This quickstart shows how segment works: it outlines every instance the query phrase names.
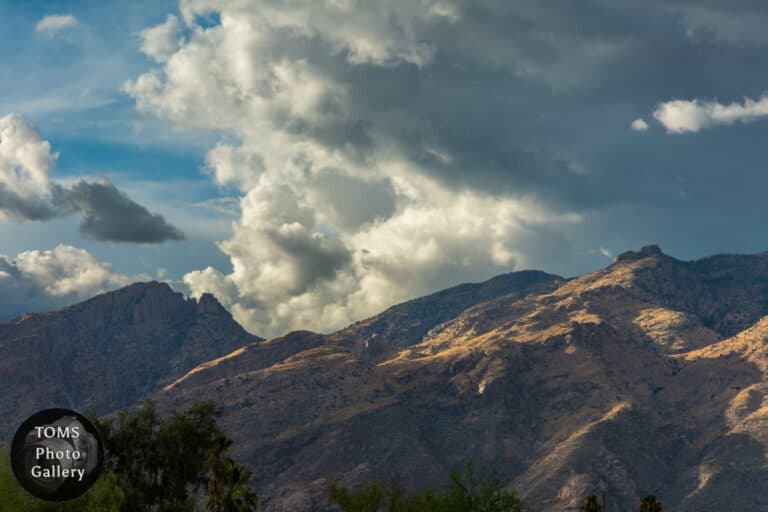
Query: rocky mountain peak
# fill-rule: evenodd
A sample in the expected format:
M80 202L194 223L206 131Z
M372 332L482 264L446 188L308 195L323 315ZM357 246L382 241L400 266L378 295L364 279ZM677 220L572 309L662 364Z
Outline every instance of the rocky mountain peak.
M203 293L197 302L197 309L198 313L229 314L227 311L215 297L215 296L209 293Z
M646 258L658 258L666 256L658 245L655 244L642 247L639 251L627 251L622 253L617 256L616 261L618 263L632 262Z
M212 295L206 294L198 300L185 297L165 283L153 281L133 284L57 311L23 316L13 322L0 325L0 386L5 391L0 400L0 436L24 417L44 407L61 406L101 414L136 403L201 363L220 357L240 347L261 340L243 330Z

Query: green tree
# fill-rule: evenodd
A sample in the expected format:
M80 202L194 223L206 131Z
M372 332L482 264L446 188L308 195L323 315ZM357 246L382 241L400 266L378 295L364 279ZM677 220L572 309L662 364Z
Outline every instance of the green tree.
M466 467L463 475L453 471L449 476L449 482L446 487L443 499L443 509L447 512L517 512L523 509L523 503L514 492L505 489L503 483L496 472L483 467L480 473L476 473L473 464L469 463Z
M217 507L222 498L242 506L234 511L257 510L258 499L247 486L251 474L225 454L231 443L216 424L222 410L211 402L199 403L166 419L160 416L152 402L146 402L134 411L123 411L112 420L99 423L108 453L105 466L122 479L124 491L123 511L192 512L201 493L215 489L209 485L212 478L221 484L222 494L206 501ZM215 476L211 464L216 461Z
M0 512L121 512L125 503L122 485L118 476L111 472L106 471L86 494L72 501L61 503L52 503L34 498L25 491L16 480L11 470L7 454L3 453L0 459Z
M353 490L339 486L332 486L330 494L330 502L338 506L345 512L521 512L525 506L517 494L504 488L502 481L495 472L484 469L478 474L470 463L463 474L452 472L441 493L428 489L419 493L408 494L396 483L386 487L375 481Z
M584 498L582 502L581 508L581 512L602 512L602 506L595 495L591 495Z
M640 503L640 512L662 512L662 504L657 500L656 496L652 495L648 495L643 498Z
M193 437L198 438L202 435L191 423L201 423L200 418L190 421L186 414L177 414L169 426L157 413L153 403L147 402L135 411L121 411L115 420L100 423L108 455L105 460L107 468L122 476L126 484L124 509L140 511L155 509L161 512L193 511L194 502L190 495L190 488L194 493L204 480L203 474L205 457L193 452L212 447L204 443L200 448L198 439L191 439L186 445L180 437L182 431L197 431ZM206 413L211 414L216 411L206 411L202 416L207 419Z
M84 505L80 510L87 512L119 512L124 509L126 502L125 486L120 477L111 471L106 471L101 475L99 479L85 496Z
M11 469L9 456L7 452L3 452L0 457L0 512L16 512L24 510L30 500L23 489L16 480Z
M206 503L209 509L217 512L250 512L258 510L258 496L247 486L252 474L227 455L232 443L221 431L216 421L222 411L210 402L201 403L167 418L160 417L151 401L134 410L121 412L111 420L94 420L102 435L106 449L105 470L93 487L83 496L65 503L50 503L35 499L23 490L13 476L7 454L0 458L0 512L189 512L194 511L202 494L206 495Z
M124 510L125 502L125 494L120 477L110 471L105 471L99 479L87 493L80 497L71 501L60 503L55 503L33 500L34 504L24 511L33 512L120 512Z
M207 486L206 507L209 512L251 512L259 509L259 500L255 493L248 486L252 473L226 455L233 441L221 436L216 442L214 447L210 452L209 458L210 462L210 474Z
M332 504L336 504L345 512L377 512L384 503L387 496L383 486L377 482L372 482L361 487L355 490L348 489L340 486L332 486L330 493L330 500Z

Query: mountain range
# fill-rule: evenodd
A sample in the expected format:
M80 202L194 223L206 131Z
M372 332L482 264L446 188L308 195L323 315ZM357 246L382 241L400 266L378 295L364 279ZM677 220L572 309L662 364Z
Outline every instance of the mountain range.
M7 437L16 423L36 410L56 405L104 415L152 397L164 411L182 408L202 398L213 399L225 408L221 424L235 442L233 454L254 471L253 483L268 510L303 511L322 510L328 485L395 479L412 488L434 485L470 460L495 468L536 510L559 511L575 507L586 494L606 494L608 511L631 510L645 494L656 494L671 511L768 510L768 385L768 255L718 255L687 263L664 254L657 246L623 253L606 269L571 279L535 271L512 272L479 284L465 284L396 306L335 333L294 332L268 341L246 333L211 295L189 300L162 283L139 283L54 313L27 315L0 327L0 433Z

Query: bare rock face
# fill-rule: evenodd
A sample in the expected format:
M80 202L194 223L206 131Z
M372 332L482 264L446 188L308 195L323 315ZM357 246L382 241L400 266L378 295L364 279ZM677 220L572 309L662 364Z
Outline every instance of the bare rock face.
M585 494L607 494L609 511L634 510L643 495L652 493L661 497L666 511L763 510L768 483L764 470L768 457L768 255L718 256L694 262L680 262L651 247L621 256L610 268L567 281L551 276L530 282L513 274L495 282L517 283L488 294L477 293L484 285L454 289L405 304L329 336L302 332L247 347L198 367L155 396L164 408L179 408L205 396L225 406L224 426L235 439L236 456L255 471L254 483L268 510L323 510L326 488L335 481L350 485L372 479L396 479L413 489L438 483L469 460L495 467L537 510L560 511L576 505Z
M0 434L6 436L21 420L40 409L58 406L101 414L131 405L147 397L198 364L220 356L258 339L244 331L212 296L204 295L200 300L186 299L166 284L151 282L135 284L56 312L27 315L9 323L0 325L0 423Z
M649 245L641 248L639 252L631 251L627 251L617 256L615 260L619 263L627 263L650 257L659 257L663 256L663 253L658 245Z

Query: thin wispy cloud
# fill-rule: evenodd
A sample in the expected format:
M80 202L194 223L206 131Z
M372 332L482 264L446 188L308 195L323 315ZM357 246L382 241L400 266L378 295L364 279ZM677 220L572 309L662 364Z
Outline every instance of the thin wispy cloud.
M64 30L76 27L79 23L78 19L69 13L64 15L48 15L42 18L36 25L36 32L51 36L56 34Z
M236 217L241 213L240 208L240 199L232 197L221 197L217 198L214 198L203 201L192 203L191 206L219 213L229 217Z

